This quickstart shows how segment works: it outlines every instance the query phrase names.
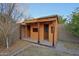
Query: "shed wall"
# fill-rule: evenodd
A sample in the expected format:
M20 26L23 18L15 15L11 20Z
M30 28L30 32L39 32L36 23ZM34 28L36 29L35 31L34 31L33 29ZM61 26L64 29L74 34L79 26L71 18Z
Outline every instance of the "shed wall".
M58 23L57 18L50 18L50 20L55 19L52 21L45 21L49 23L49 37L48 41L51 43L53 43L53 41L55 45L57 41L57 34L58 30L57 32ZM38 28L38 22L36 23L31 23L30 26L30 37L34 40L38 40L38 30L37 32L33 32L33 28ZM38 20L42 22L39 23L39 37L40 41L44 40L44 25L46 23L41 21L44 20L44 21L49 19L41 19L43 20ZM23 27L22 30L22 36L25 36L26 34L26 37L28 33L27 26L26 24L25 26L25 30ZM54 27L54 32L52 34L52 30L51 27Z
M37 40L38 38L38 32L33 32L33 28L38 28L37 24L32 24L31 27L31 37L33 40Z

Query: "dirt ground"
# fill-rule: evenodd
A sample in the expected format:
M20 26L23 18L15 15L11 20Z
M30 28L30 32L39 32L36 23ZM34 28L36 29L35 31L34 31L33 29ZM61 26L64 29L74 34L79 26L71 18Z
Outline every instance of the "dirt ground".
M30 46L29 42L27 42L23 40L17 40L11 47L7 48L5 47L1 47L0 50L0 56L6 56L11 55L17 52L19 52L17 51L23 48L28 46L29 44Z

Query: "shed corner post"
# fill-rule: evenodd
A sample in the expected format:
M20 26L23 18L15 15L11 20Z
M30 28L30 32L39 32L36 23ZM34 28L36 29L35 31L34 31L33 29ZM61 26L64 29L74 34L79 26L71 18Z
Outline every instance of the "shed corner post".
M40 44L40 35L39 37L40 33L39 35L40 27L39 29L40 23L38 23L38 44Z
M52 47L55 47L55 36L54 38L55 34L55 25L53 23L53 29L52 27L53 34L52 32L53 36L52 43Z

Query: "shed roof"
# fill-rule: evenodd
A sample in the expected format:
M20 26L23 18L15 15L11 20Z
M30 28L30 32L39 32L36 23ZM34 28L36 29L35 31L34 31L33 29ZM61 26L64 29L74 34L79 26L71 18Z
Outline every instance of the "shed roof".
M55 20L54 17L55 19L56 17L58 22L58 16L59 15L50 15L52 16L47 16L38 18L34 18L29 20L26 20L22 23L30 23L41 22L50 21L54 21ZM42 20L43 19L47 19L48 18L52 18L54 19L50 20ZM42 21L40 21L41 19Z

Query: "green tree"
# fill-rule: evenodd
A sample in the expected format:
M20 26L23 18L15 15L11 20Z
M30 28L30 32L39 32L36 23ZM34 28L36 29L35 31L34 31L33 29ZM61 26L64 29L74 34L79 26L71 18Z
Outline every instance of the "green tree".
M70 23L69 21L67 28L68 26L68 28L74 35L79 36L79 7L75 9L72 13L70 19Z
M61 16L59 16L59 22L60 24L64 24L66 22L66 18L64 18Z

